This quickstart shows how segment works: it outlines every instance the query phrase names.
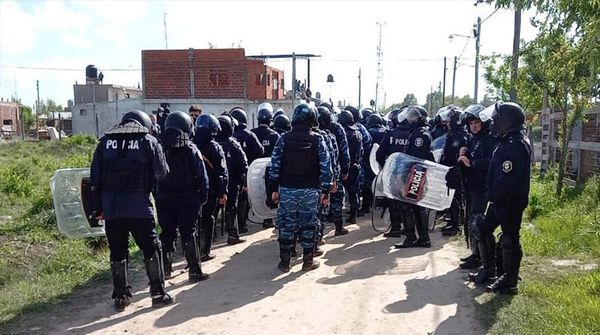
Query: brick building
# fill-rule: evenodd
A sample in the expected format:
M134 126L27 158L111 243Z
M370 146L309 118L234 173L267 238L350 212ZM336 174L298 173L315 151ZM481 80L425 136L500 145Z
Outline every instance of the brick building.
M21 128L17 102L2 101L0 103L0 138L9 138L13 136L20 135Z
M144 99L234 99L238 98L250 100L278 100L284 98L284 79L283 72L274 68L267 66L262 60L247 58L244 49L191 49L185 50L142 50L142 66L144 95Z

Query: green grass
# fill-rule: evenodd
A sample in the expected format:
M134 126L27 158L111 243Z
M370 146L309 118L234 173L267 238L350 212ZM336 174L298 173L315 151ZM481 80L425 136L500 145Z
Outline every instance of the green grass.
M571 189L567 189L561 197L554 196L555 175L551 174L545 178L534 177L532 182L530 207L527 209L521 234L525 257L522 263L521 274L523 280L519 287L519 295L512 297L488 294L483 295L485 301L479 310L491 334L600 334L600 268L584 270L581 266L585 264L600 265L600 179L591 179L584 185ZM579 266L556 266L552 260L568 259L577 261Z

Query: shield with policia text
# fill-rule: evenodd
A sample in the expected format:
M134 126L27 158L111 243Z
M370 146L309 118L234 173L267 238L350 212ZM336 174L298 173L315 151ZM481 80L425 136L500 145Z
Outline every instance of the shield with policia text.
M454 190L446 188L445 176L449 168L445 166L429 161L421 159L402 153L394 153L387 158L386 163L381 172L381 176L384 196L388 198L393 199L439 211L450 207Z

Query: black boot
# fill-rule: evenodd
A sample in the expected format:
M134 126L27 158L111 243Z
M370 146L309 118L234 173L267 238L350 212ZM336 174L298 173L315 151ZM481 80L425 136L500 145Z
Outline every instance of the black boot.
M111 269L113 281L114 290L113 291L112 297L114 300L114 305L117 312L122 312L130 303L129 297L132 297L128 283L127 276L127 263L126 259L121 261L115 261L111 262Z
M209 275L202 272L201 267L201 263L199 257L198 247L196 243L195 234L188 242L184 247L185 252L185 256L189 270L188 275L188 280L191 282L197 282L205 280L209 278Z
M283 272L289 272L290 270L290 263L292 255L290 251L280 248L280 261L278 265L278 268Z
M202 242L200 245L200 253L202 261L207 261L215 258L215 256L210 253L212 245L213 240L212 235L213 237L214 225L215 221L213 215L203 218L201 234L201 238Z
M523 255L521 246L518 240L513 240L504 233L501 237L503 265L505 273L498 278L495 282L487 287L490 290L496 293L505 294L517 294L518 290L517 286L519 278L520 263Z
M468 279L476 284L483 284L495 278L496 274L496 258L495 239L493 235L488 236L481 236L481 240L479 242L479 251L481 259L482 266L477 273L471 273L468 275Z
M234 215L231 214L233 213L228 214L226 213L225 217L225 221L228 233L228 237L227 242L228 245L234 245L242 243L243 243L247 240L239 238L238 230L235 224L235 219Z
M146 272L149 279L150 290L150 294L152 298L152 307L160 307L171 304L175 301L173 298L165 292L164 283L164 275L162 263L162 250L158 248L151 257L144 260Z
M172 276L172 265L174 254L173 252L163 252L163 263L164 269L165 279L170 279Z
M384 237L397 238L402 237L402 214L401 209L396 205L390 207L390 217L391 223L389 231L383 234Z
M460 229L459 229L458 225L452 224L448 229L442 228L442 235L445 236L454 236L460 233Z
M339 236L348 234L349 232L347 229L343 228L343 223L341 218L336 218L335 220L334 218L335 232L335 236Z
M274 228L275 227L273 223L273 220L271 219L265 219L262 224L263 228L267 229L272 228Z
M314 254L312 249L304 249L303 254L303 262L302 271L308 271L313 270L319 267L319 262L314 260Z
M347 218L345 222L349 224L357 224L357 210L351 210L348 218Z

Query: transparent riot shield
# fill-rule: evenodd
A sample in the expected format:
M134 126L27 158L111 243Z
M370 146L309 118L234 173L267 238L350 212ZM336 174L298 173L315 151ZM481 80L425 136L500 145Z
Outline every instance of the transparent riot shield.
M385 165L380 173L381 175L383 187L383 193L385 197L439 211L450 207L454 190L446 188L445 176L449 168L439 164L421 159L402 153L394 153L388 157Z
M372 226L375 231L380 233L384 232L388 230L391 223L390 219L390 215L388 206L387 201L383 192L383 180L382 175L380 172L373 181L372 186L373 198L371 216Z
M376 159L376 153L379 148L379 144L375 142L372 147L370 154L369 159L370 166L374 174L376 175L380 172L381 168L379 164Z
M438 163L440 162L443 153L443 149L447 138L447 134L445 134L441 136L432 141L431 146L431 150L434 156L435 161Z
M103 220L97 220L94 210L98 207L94 204L99 202L99 195L92 191L89 182L90 168L78 168L76 169L61 169L56 171L50 181L51 191L59 230L69 238L90 237L105 235L104 224Z
M248 170L247 177L248 197L250 202L253 215L249 216L253 218L257 217L261 220L275 218L277 211L276 207L267 205L267 189L265 177L267 169L271 164L271 158L261 158L253 161Z

